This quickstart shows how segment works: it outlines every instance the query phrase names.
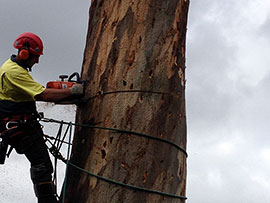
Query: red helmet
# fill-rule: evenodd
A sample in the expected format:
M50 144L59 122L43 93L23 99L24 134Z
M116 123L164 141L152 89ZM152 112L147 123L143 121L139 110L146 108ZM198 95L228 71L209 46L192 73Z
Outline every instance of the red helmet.
M30 45L29 50L29 52L35 55L43 55L43 44L41 40L38 36L34 34L29 32L25 32L18 36L18 37L15 41L13 45L15 49L21 49L27 42Z

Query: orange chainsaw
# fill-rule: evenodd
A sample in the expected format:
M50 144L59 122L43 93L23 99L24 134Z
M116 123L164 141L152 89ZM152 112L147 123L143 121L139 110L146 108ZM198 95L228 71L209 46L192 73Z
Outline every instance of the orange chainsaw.
M81 81L79 74L76 72L75 72L69 76L67 75L61 75L59 76L60 80L61 81L52 81L48 82L46 86L47 88L60 89L70 88L75 84L83 84L84 82L85 81ZM75 77L76 77L76 80L72 79ZM67 82L65 79L67 79L68 78Z
M80 75L76 72L75 72L69 76L67 75L59 75L60 81L51 81L47 83L46 88L59 89L71 88L73 85L78 84L83 84L81 85L85 86L85 81L83 80L81 80ZM78 104L83 102L83 100L81 98L77 98L73 96L73 97L68 98L62 101L55 102L55 104ZM73 78L77 77L76 78L76 79Z

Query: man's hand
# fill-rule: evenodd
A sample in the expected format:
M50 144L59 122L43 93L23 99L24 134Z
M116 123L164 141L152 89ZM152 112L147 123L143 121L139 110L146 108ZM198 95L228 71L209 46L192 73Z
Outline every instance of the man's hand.
M74 96L82 96L84 93L84 86L81 84L77 84L73 85L70 89L71 89L71 94Z
M72 98L70 97L75 98L82 97L84 94L84 86L81 84L76 84L71 87L72 88L59 89L47 88L40 94L35 96L35 98L37 101L56 102L65 100L69 100Z

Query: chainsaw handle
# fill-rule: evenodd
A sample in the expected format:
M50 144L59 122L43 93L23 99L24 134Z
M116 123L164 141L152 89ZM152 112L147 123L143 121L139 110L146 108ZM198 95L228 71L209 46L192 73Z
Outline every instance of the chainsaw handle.
M58 77L62 80L60 81L64 81L67 77L68 79L68 75L61 75Z
M80 77L78 72L75 72L69 76L68 81L69 82L74 82L79 83L80 81ZM76 80L71 80L75 77L75 75L77 80L75 81Z

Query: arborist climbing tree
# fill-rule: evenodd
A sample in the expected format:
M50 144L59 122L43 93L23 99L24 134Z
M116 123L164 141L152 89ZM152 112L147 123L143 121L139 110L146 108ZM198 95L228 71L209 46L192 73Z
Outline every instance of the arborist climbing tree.
M0 69L0 160L0 164L4 164L6 155L9 147L11 149L15 149L18 154L24 154L31 164L31 178L34 185L35 193L38 199L38 203L54 203L58 202L55 191L55 187L52 181L52 175L53 169L51 161L49 157L41 126L38 121L40 115L37 113L35 101L47 101L52 102L61 101L75 97L77 98L83 95L83 84L74 84L71 88L61 89L53 89L46 88L34 81L29 72L34 65L39 62L39 58L43 53L43 44L41 40L36 34L29 33L23 33L14 41L14 47L19 50L17 55L13 55L4 63Z
M186 123L185 100L185 55L186 31L189 0L127 0L123 1L115 0L106 1L102 0L92 0L90 10L89 25L82 69L82 78L86 80L85 103L80 105L77 110L76 123L118 129L114 131L77 126L76 128L71 157L66 182L66 192L62 195L66 203L95 203L127 203L182 202L186 200L185 194L186 182Z

